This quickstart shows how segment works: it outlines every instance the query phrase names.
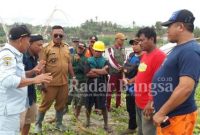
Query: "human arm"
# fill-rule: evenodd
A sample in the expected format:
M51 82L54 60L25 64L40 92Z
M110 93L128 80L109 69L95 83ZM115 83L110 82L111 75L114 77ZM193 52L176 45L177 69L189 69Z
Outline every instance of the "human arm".
M92 71L90 71L85 75L88 77L92 77L92 78L100 76L98 74Z
M25 78L25 74L24 67L22 61L17 61L15 57L12 53L6 53L4 57L3 55L3 61L0 61L1 69L4 72L1 72L1 78L0 76L1 84L2 86L9 89L12 88L18 88L22 87L35 83L45 82L49 82L52 78L51 76L47 74L46 75L42 75L39 77L34 78L36 79L30 78Z
M68 64L68 68L69 72L73 79L74 76L75 77L74 71L73 68L71 61L71 59Z
M99 75L104 75L108 74L108 68L109 68L107 64L106 66L105 66L101 69L91 69L91 72L93 72Z
M114 56L114 50L112 48L108 48L108 54L109 52L108 59L108 60L110 64L110 66L120 72L121 72L123 68L122 67L117 61Z
M186 101L191 94L193 90L195 83L195 81L191 78L187 76L183 76L179 78L181 79L180 80L178 85L175 89L170 97L167 101L154 116L153 119L156 124L156 125L160 125L167 116L168 113L172 111L180 105Z
M40 61L39 62L32 70L29 70L25 72L26 73L26 77L32 77L36 75L41 73L42 71L43 73L43 69L46 63L46 61L42 60Z
M200 58L199 54L192 50L186 50L188 51L181 52L178 58L177 62L179 73L179 80L178 84L172 92L171 96L169 98L158 111L154 116L153 119L156 124L156 125L160 125L161 122L166 118L168 114L177 108L182 104L190 97L192 92L194 91L194 87L195 87L199 79L200 73L200 65L196 63L200 63Z
M151 70L151 78L152 76L151 81L153 77L156 72L161 66L166 56L164 53L158 50L156 54L155 56L154 54L154 56L151 67L150 66ZM143 112L144 116L149 117L147 118L151 118L153 115L154 110L153 105L153 98L151 89L147 89L149 90L148 93L148 101L146 106L145 107Z
M21 80L17 88L19 88L27 86L33 84L45 83L49 83L52 79L51 73L44 73L46 74L41 74L33 78L21 78Z

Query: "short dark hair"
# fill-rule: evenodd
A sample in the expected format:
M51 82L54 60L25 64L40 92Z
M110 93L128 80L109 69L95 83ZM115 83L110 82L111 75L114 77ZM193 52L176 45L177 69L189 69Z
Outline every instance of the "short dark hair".
M157 41L156 36L157 36L155 31L154 28L146 27L140 29L139 30L136 35L138 37L140 37L143 33L145 36L146 37L149 39L153 37L154 39L154 41L155 45Z
M41 40L43 40L43 39L42 35L37 34L34 34L30 35L30 43Z
M183 23L184 27L190 32L193 32L194 30L194 24L190 23Z
M55 29L62 29L64 32L64 28L63 27L59 25L56 25L52 27L52 31Z

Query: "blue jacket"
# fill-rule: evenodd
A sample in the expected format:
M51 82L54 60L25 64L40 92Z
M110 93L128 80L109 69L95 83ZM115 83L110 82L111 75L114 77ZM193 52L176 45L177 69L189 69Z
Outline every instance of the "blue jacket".
M130 79L134 77L137 73L137 71L140 61L140 57L135 55L134 51L133 53L130 54L125 64L124 65L124 70L128 70L126 71L129 73L125 74L126 78ZM129 94L134 95L134 84L128 84L126 87L126 89Z

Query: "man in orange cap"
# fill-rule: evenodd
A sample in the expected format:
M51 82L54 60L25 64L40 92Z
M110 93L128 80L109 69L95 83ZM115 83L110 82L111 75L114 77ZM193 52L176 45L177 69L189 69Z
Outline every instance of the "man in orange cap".
M125 59L125 49L123 47L124 42L126 39L125 35L122 33L117 33L115 36L115 41L114 46L113 46L110 48L108 48L109 58L109 62L111 66L109 74L110 74L109 85L110 83L111 87L109 87L107 97L107 108L109 112L111 109L111 96L114 89L116 90L116 108L120 106L121 104L121 88L120 84L122 84L120 80L122 79L122 67L124 63Z

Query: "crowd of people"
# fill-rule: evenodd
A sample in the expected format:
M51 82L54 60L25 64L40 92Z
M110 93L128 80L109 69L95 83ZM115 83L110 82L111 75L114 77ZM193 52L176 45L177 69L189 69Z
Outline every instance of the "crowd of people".
M128 114L128 128L120 134L126 135L136 133L139 135L192 135L197 117L197 107L195 103L194 96L195 90L198 85L200 74L200 46L194 38L193 34L195 18L191 11L185 9L174 12L168 21L162 23L167 29L168 41L177 44L167 55L157 47L156 31L150 27L146 27L139 29L133 39L129 40L129 44L132 48L132 52L126 57L124 45L124 41L127 40L126 36L120 32L115 35L114 45L108 47L94 35L88 38L88 45L78 38L72 38L73 46L66 44L63 39L65 35L64 28L58 25L52 27L51 36L52 41L44 44L43 37L38 34L31 34L30 30L24 25L17 25L10 29L8 37L9 41L0 51L0 135L17 135L21 132L22 135L28 135L32 122L35 126L34 133L42 133L42 123L46 113L54 102L55 114L55 128L63 133L67 128L63 123L63 116L68 113L68 106L72 104L75 117L78 119L81 112L81 108L85 106L85 127L90 127L90 116L94 105L94 111L102 115L104 122L103 128L106 132L111 133L112 129L109 125L108 113L112 113L111 101L113 92L116 92L116 102L115 107L118 108L122 106L121 101L121 93L125 88L126 94L126 106ZM35 85L42 90L42 98L37 108L37 103L36 90ZM102 55L107 48L108 53L107 59Z

